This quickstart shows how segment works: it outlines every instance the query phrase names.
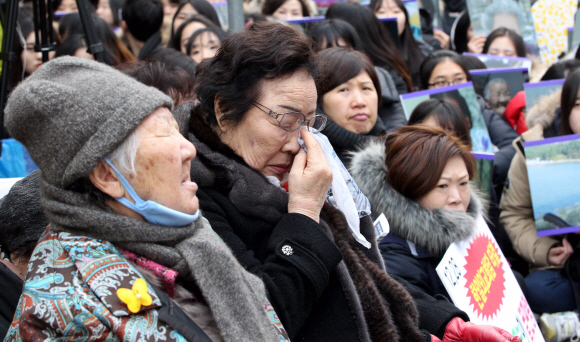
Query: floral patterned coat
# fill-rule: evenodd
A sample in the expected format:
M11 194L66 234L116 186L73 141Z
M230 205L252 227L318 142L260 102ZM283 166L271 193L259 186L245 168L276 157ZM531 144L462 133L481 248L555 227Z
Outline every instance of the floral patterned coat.
M54 233L49 226L43 234L33 252L28 266L23 293L5 341L42 341L46 340L85 341L184 341L193 339L185 337L159 318L163 300L167 295L156 291L147 283L147 289L153 300L151 305L142 308L136 313L130 313L127 307L117 296L117 289L122 288L132 289L132 285L138 278L144 278L108 241L76 236L66 233Z

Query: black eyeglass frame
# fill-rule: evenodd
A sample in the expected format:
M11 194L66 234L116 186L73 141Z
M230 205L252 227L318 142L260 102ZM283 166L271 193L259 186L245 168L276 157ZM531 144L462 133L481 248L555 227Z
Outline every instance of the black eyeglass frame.
M278 113L267 107L255 101L251 103L253 105L277 121L279 125L279 127L288 132L294 132L300 129L301 127L306 126L309 131L311 127L308 124L313 120L317 118L323 118L325 119L320 129L317 129L318 132L320 132L325 128L328 118L325 114L320 113L316 113L312 118L306 120L306 116L300 112L292 111L285 113ZM290 113L296 114L300 114L304 118L303 121L298 128L291 130L285 128L280 124L286 114L292 114ZM267 109L268 111L264 110ZM282 116L282 118L279 117Z

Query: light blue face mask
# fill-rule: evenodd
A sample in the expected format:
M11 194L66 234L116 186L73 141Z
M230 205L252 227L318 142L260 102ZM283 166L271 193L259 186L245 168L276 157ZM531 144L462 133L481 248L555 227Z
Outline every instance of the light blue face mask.
M189 225L199 217L199 210L193 215L183 213L173 209L169 208L151 200L143 201L137 194L127 180L110 161L107 157L105 161L111 166L126 190L135 203L133 203L123 197L115 198L118 202L141 215L150 223L163 226L168 226L179 227Z

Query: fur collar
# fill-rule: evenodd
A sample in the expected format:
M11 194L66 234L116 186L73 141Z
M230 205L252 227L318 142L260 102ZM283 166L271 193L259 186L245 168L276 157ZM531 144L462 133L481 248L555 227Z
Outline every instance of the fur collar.
M466 213L440 209L431 211L420 206L415 202L405 197L390 187L386 181L387 169L385 165L385 148L383 139L372 139L363 149L352 153L352 160L350 170L351 175L361 190L369 199L373 212L373 216L377 217L383 212L390 223L391 232L419 246L434 255L442 255L452 242L468 238L474 232L476 224L476 216L482 212L482 202L479 196L472 190L471 199Z
M536 126L537 124L541 124L543 129L548 128L554 122L556 115L556 110L560 107L561 93L561 89L548 95L542 96L536 103L528 112L526 115L526 123L529 128Z

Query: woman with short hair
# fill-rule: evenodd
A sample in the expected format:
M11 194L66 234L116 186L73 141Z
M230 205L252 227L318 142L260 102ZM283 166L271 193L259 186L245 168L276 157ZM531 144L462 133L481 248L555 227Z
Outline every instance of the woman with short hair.
M471 189L470 182L476 174L474 157L470 154L470 148L456 137L435 126L415 125L404 127L387 137L386 141L378 140L371 142L363 149L353 154L351 168L353 178L368 197L376 216L383 212L390 224L390 232L378 245L389 274L397 275L431 295L439 294L449 296L435 270L447 249L452 243L466 239L476 230L476 217L482 214L482 205L478 195Z

